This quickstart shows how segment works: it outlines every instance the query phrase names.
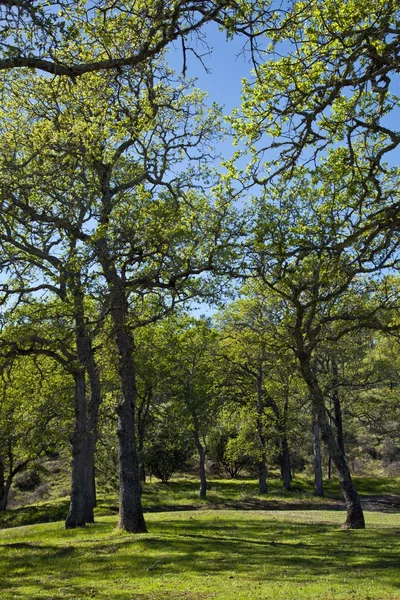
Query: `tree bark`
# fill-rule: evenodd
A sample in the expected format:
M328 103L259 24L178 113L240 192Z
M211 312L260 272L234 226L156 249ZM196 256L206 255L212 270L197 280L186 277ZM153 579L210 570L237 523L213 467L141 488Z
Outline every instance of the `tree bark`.
M284 435L281 440L281 471L283 486L287 490L291 490L291 478L292 480L291 471L290 452L286 435Z
M113 321L115 339L118 351L118 368L121 392L121 398L117 408L118 423L119 459L119 528L132 533L143 533L147 532L141 501L141 489L136 440L135 421L136 397L137 393L136 384L136 377L134 361L134 343L133 336L127 324L128 306L120 281L114 280L112 287L111 306L111 313Z
M102 209L100 219L100 225L103 230L101 235L95 240L94 248L108 286L110 306L110 312L113 324L113 333L117 351L118 370L120 385L121 397L117 407L118 426L117 430L119 451L119 528L132 533L143 533L147 532L141 501L141 488L136 439L135 422L136 401L137 397L135 364L134 359L134 338L128 322L129 313L128 292L124 278L118 272L113 252L109 247L106 235L109 222L109 216L112 210L112 195L110 181L112 170L112 165L98 165L98 172L102 195Z
M314 495L322 497L324 496L323 486L322 463L319 425L314 410L313 412L313 434L314 456Z
M267 475L266 458L264 453L261 459L258 463L259 483L259 493L262 494L268 494Z
M86 397L86 392L85 373L83 369L78 371L74 374L75 384L75 427L74 432L71 437L72 451L72 468L71 491L70 509L65 524L66 529L80 527L85 527L86 523L94 521L93 510L93 473L94 463L92 451L94 448L88 428Z
M195 443L199 456L199 466L200 488L200 498L205 500L207 492L207 483L205 466L206 458L206 454L205 449L201 442L200 437L199 426L198 419L192 415L194 424L194 433Z
M332 396L334 411L334 417L337 433L337 442L342 453L345 457L344 436L342 414L340 398L339 391L339 382L338 367L335 359L332 357L332 368L333 382L332 380L333 387L333 391Z
M311 364L311 355L302 348L303 340L298 340L300 351L298 354L301 370L305 381L308 385L317 419L320 427L322 440L326 445L337 470L339 479L347 510L347 517L344 527L359 529L365 528L365 522L361 502L355 485L352 480L349 468L345 457L341 451L338 444L329 422L322 391L313 372Z
M266 453L265 449L266 443L263 426L262 418L264 409L263 394L263 374L262 363L260 363L259 372L257 379L257 421L256 423L261 450L261 457L258 463L259 481L259 494L268 494L266 458Z
M98 437L98 417L101 400L101 389L99 372L95 360L91 340L86 327L84 311L84 296L79 276L75 274L76 279L74 287L75 315L75 331L77 355L81 368L74 372L75 388L75 429L71 439L72 447L72 468L70 509L65 524L67 529L78 527L83 527L88 523L94 523L94 514L93 510L96 505L95 473L94 469L96 444ZM90 397L88 402L86 391L86 373L88 377L90 390Z
M25 461L17 463L16 467L13 466L14 462L11 444L10 442L7 454L8 456L8 470L7 479L5 476L5 459L3 456L0 460L0 511L4 511L7 509L9 494L14 477L21 471L25 468L29 461Z
M283 414L280 425L281 433L281 472L283 483L284 489L291 490L291 478L292 480L291 471L290 454L288 442L287 437L287 422L288 414L289 398L289 394L288 389L286 389L284 405L283 410Z
M151 402L153 398L153 389L151 385L146 387L145 393L142 401L138 407L137 414L138 449L138 450L140 481L145 483L146 477L146 468L143 456L143 451L147 424Z
M4 459L0 459L0 511L4 511L7 509L8 499L13 477L12 477L10 472L8 475L6 480L5 476L5 468Z

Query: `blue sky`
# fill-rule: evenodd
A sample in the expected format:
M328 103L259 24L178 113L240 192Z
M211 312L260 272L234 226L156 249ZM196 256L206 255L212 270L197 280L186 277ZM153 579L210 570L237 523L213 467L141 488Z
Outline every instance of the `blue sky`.
M210 73L206 72L200 61L191 52L187 52L187 76L197 78L197 86L210 94L210 99L224 105L227 113L240 104L241 84L242 78L250 75L251 66L245 56L238 56L241 52L244 41L243 37L232 40L226 40L225 34L219 30L215 23L208 25L205 31L207 42L212 50L211 54L203 58L204 62ZM178 45L171 52L172 65L178 72L182 67L182 53ZM194 49L200 54L206 51L202 44L197 44Z
M241 82L243 78L251 76L251 65L242 50L244 39L226 40L225 34L219 31L215 24L210 24L206 29L207 42L213 51L203 58L208 73L193 53L187 53L187 76L197 78L196 86L208 93L211 102L215 102L224 107L224 114L230 114L234 108L240 105L241 99ZM195 316L205 315L209 316L216 312L207 303L195 302L190 311ZM182 68L182 52L179 46L170 51L171 65L178 73ZM230 157L234 150L231 139L227 138L224 142L220 143L217 149L225 158ZM200 55L206 50L199 44L195 49Z

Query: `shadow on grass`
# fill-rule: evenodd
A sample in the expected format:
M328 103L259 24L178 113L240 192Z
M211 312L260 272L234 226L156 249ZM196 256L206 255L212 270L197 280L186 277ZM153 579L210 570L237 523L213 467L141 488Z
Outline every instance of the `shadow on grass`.
M12 589L14 598L28 598L24 589L30 589L30 598L43 598L42 590L49 589L49 598L97 596L116 599L169 597L164 582L180 582L182 577L194 578L220 577L222 582L234 578L240 578L248 583L278 584L285 577L293 586L326 579L339 585L344 578L360 583L374 580L393 589L400 586L398 559L400 548L400 535L390 530L370 530L362 532L345 532L338 530L337 525L298 523L237 515L233 518L217 514L199 518L195 512L193 519L170 515L171 519L152 523L150 535L132 537L115 533L111 524L100 523L96 528L99 535L95 536L94 528L83 534L57 531L53 543L36 537L28 542L2 540L0 556L0 590L6 591ZM156 591L159 584L164 586L164 594L141 595L144 587L150 584ZM189 586L187 597L177 591L170 598L206 598L211 596L201 594L190 596L191 590ZM71 596L56 593L63 585L69 588Z
M0 528L16 527L34 524L46 523L58 521L65 519L68 512L69 504L69 500L59 500L55 501L38 504L0 512Z
M314 498L313 493L313 484L311 479L300 477L293 482L293 489L288 491L281 488L279 479L269 480L270 492L267 496L260 496L257 491L257 481L248 479L232 480L209 480L209 492L206 500L200 500L199 495L198 482L194 480L183 480L173 481L166 485L158 482L146 483L143 490L143 502L145 513L195 510L209 508L235 510L274 510L344 510L338 482L333 479L325 484L326 498ZM359 477L355 479L366 510L389 512L395 513L400 510L399 484L398 478L385 478ZM4 528L64 520L68 512L69 500L65 498L6 511L0 513L0 528ZM96 517L118 514L118 504L116 494L99 495Z

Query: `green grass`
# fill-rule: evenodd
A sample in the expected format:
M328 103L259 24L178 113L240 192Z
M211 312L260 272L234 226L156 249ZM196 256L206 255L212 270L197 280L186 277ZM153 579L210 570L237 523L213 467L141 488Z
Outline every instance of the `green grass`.
M155 482L146 483L143 495L149 534L136 536L116 530L118 505L115 494L100 495L96 515L96 524L83 530L65 531L62 520L68 509L68 499L60 498L8 511L1 515L1 526L10 528L0 531L0 598L5 599L72 599L95 598L113 600L206 600L245 600L379 600L400 599L400 514L366 510L367 529L363 531L340 530L345 515L337 499L340 494L337 482L333 480L326 487L328 499L313 498L312 482L305 478L296 478L293 492L282 491L279 479L271 479L268 497L259 497L255 480L211 480L207 501L198 500L198 483L191 477L178 478L167 485ZM399 493L399 478L357 478L358 489L366 496Z
M199 500L199 486L195 477L176 477L167 485L155 481L146 483L143 492L143 502L146 512L160 512L196 510L209 508L255 510L279 510L305 508L337 509L341 506L338 502L341 496L338 480L334 479L325 483L325 498L314 497L312 480L301 476L294 479L292 491L284 491L278 478L269 479L269 493L265 496L258 495L257 480L247 479L231 480L215 479L210 481L206 500ZM69 499L65 497L59 498L57 493L55 498L39 502L0 513L0 528L51 522L64 519L68 511ZM354 479L361 495L368 496L387 494L400 494L400 478L388 477L355 477ZM116 493L99 494L98 499L97 516L118 514L118 502Z
M252 599L300 600L305 599L365 600L370 599L383 600L400 598L400 515L367 514L368 529L364 531L351 531L339 529L344 514L336 511L247 511L204 510L181 512L153 513L147 515L149 534L134 536L116 531L116 516L100 517L97 524L83 530L65 531L61 522L3 530L0 534L0 594L2 599L79 598L138 599L188 599L192 600L211 599L231 600Z

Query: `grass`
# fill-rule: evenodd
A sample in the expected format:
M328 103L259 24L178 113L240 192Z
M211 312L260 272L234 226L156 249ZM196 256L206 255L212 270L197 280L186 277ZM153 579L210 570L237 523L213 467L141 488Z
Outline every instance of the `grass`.
M255 481L212 480L208 499L200 502L197 496L197 482L180 478L167 485L152 482L145 486L143 497L149 531L146 535L133 536L117 530L117 505L115 495L100 496L95 525L82 530L65 531L62 521L27 525L46 519L50 521L63 518L69 504L65 498L13 510L3 516L3 525L15 527L0 531L0 598L5 599L74 599L93 598L114 600L242 600L246 599L263 600L400 600L400 514L366 511L367 530L363 531L340 530L344 515L335 498L339 491L334 480L327 489L331 499L314 499L309 480L299 479L293 492L283 493L277 480L271 480L271 493L265 501L257 495ZM361 493L368 495L397 493L399 480L362 478L357 482Z
M383 515L376 513L367 515L368 530L362 531L346 531L339 528L343 514L336 511L303 511L285 512L205 510L184 512L152 513L147 516L150 534L134 536L116 531L116 516L101 517L96 525L77 531L65 531L61 522L3 530L0 535L0 593L2 599L86 598L131 599L212 599L231 600L252 599L301 600L306 598L345 600L373 599L380 600L400 598L400 575L398 567L400 548L400 515Z
M276 510L309 508L343 508L339 501L341 495L338 481L333 479L325 483L325 498L313 497L313 483L311 479L299 476L293 481L293 488L290 492L283 489L278 478L269 479L269 494L263 497L258 494L256 480L246 479L231 480L215 479L210 481L206 500L200 500L198 495L199 485L195 478L189 476L175 478L167 485L155 481L145 484L143 492L143 504L147 512L159 512L195 510L209 508L255 510ZM0 528L52 522L64 519L68 511L69 497L58 497L59 493L57 481L52 485L57 491L54 495L55 499L50 495L48 500L38 502L0 513ZM385 494L398 494L400 489L400 477L355 477L354 479L361 495L370 497ZM116 493L99 494L97 516L118 514L118 502Z

